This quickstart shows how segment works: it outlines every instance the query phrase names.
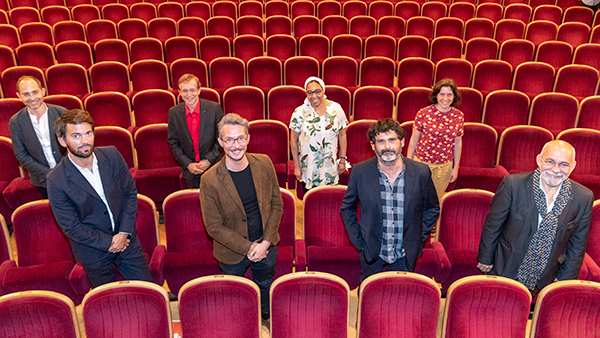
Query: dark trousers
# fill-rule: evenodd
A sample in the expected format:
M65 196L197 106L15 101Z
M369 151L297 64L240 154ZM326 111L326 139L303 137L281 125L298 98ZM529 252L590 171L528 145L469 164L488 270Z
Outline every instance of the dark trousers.
M383 271L408 271L406 264L406 256L402 257L395 262L391 264L384 262L380 257L374 262L370 264L365 261L364 255L364 251L361 251L359 255L360 259L361 266L361 270L360 283L370 276Z
M90 262L82 262L83 267L94 288L101 285L116 281L115 269L115 265L126 280L138 280L152 282L152 278L147 261L142 250L141 245L137 236L133 236L128 247L122 253L114 253L98 251L98 255L94 261Z
M44 199L48 199L48 197L47 188L45 187L37 187L38 191L39 191L43 198Z
M189 189L198 189L200 184L201 175L194 175L190 180L186 180L188 190Z
M239 276L243 277L249 266L251 268L253 281L257 284L260 290L261 302L261 308L262 318L266 320L270 318L270 313L269 294L271 285L274 279L277 256L277 246L271 245L268 250L267 256L262 260L258 262L251 262L246 256L240 263L234 264L226 264L219 262L219 268L223 274Z

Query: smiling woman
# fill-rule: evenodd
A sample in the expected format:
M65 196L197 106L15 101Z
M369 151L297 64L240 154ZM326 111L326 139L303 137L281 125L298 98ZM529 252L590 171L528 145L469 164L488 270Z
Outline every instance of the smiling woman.
M413 130L407 152L407 157L426 163L430 167L432 177L439 199L442 197L448 185L457 179L462 147L462 137L464 133L464 116L462 112L454 107L460 103L461 97L456 85L452 79L443 79L435 85L430 96L431 105L423 108L416 114Z
M320 78L310 77L305 81L306 98L303 105L296 108L292 116L290 124L290 144L294 165L294 174L299 182L304 182L298 191L298 196L302 198L304 190L317 186L337 184L339 175L346 170L346 132L345 128L348 122L344 112L340 105L334 101L328 100L325 94L325 84ZM338 140L340 146L338 159Z

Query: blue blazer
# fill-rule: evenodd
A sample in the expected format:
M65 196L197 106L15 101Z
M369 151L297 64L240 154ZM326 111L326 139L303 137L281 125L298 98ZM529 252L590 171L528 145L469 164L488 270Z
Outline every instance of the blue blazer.
M42 187L46 187L46 176L50 170L49 165L31 122L27 108L24 108L11 117L9 124L11 138L15 155L20 164L28 171L32 185ZM66 149L59 145L56 137L54 125L56 120L67 110L63 107L50 104L46 104L48 108L48 115L49 131L52 151L57 165L66 153Z
M379 171L377 165L377 158L374 157L355 165L351 172L348 187L342 203L341 212L350 240L356 248L362 251L367 262L371 263L377 260L379 256L383 231L382 214L382 208L379 179ZM405 169L403 241L406 258L406 263L409 271L414 271L417 258L422 254L422 247L436 221L439 214L439 204L434 185L431 179L431 172L427 165L402 157ZM360 205L360 223L358 220L356 212Z
M114 146L100 147L94 149L97 160L105 195L114 217L115 229L112 229L110 218L106 206L94 189L67 156L47 175L47 186L50 204L57 222L70 240L73 253L77 261L83 263L97 261L98 251L107 252L111 245L113 236L120 232L125 232L135 236L136 231L137 199L137 189L133 178L124 159Z

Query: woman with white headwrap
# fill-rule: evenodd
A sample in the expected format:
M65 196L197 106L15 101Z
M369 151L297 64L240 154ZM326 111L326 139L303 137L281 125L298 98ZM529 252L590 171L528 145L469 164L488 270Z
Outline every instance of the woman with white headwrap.
M338 103L326 99L324 82L319 77L309 77L304 84L307 95L303 105L296 108L292 116L290 124L291 136L290 143L294 166L294 174L299 182L303 182L306 189L318 186L334 184L338 183L339 174L343 173L346 169L346 153L347 141L345 128L348 122L342 108ZM340 146L338 159L338 140Z

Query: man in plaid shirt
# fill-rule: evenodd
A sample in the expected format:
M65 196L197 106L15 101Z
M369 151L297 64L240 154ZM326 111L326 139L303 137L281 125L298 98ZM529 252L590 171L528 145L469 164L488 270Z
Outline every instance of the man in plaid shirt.
M342 203L341 212L350 240L359 251L361 266L361 282L369 276L382 271L414 271L416 261L422 252L422 247L437 219L439 212L438 199L428 166L406 158L401 155L401 150L404 145L405 132L398 122L392 119L382 119L371 125L367 133L376 156L370 159L355 165L351 172L348 187ZM357 217L357 209L360 204L360 223Z

